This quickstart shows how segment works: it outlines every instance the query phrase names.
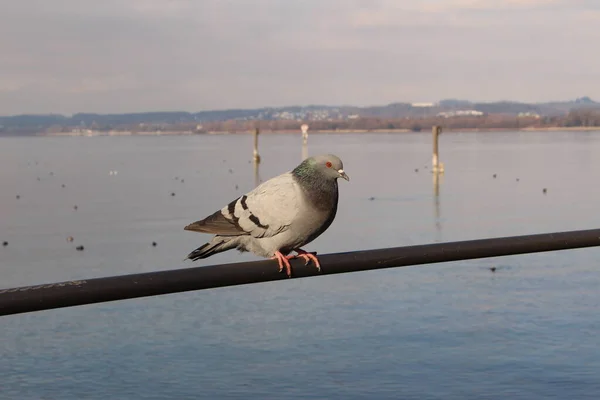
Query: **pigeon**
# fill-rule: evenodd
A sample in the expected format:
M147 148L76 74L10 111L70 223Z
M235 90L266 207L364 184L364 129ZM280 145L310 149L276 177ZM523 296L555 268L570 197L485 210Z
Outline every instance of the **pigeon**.
M186 258L195 261L235 248L241 252L251 252L258 256L278 260L279 272L285 267L287 276L291 278L291 268L289 260L293 258L303 258L306 266L311 260L320 272L320 263L316 256L300 248L311 242L324 232L332 223L336 215L338 202L338 178L349 179L343 168L343 163L337 156L330 154L308 157L293 170L282 174L264 182L249 192L234 200L220 210L201 220L187 225L183 230L215 234L212 239L189 254ZM298 255L289 255L290 251L295 251Z

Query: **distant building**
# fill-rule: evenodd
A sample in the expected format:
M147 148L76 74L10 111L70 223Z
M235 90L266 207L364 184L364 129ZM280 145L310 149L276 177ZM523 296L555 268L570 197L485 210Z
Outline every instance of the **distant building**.
M483 116L484 114L483 112L475 110L459 110L455 111L441 112L437 114L438 117L442 117L447 118L461 116Z
M411 103L411 106L417 108L430 107L434 107L435 105L435 103L425 102L418 102L416 103Z
M540 118L540 115L534 112L520 112L518 115L518 117L532 117L538 119Z

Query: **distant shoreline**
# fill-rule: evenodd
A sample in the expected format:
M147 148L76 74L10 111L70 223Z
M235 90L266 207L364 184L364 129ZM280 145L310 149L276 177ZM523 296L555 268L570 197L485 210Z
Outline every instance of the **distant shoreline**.
M150 136L173 135L191 136L192 135L220 135L243 134L250 134L253 132L247 131L210 131L201 133L190 131L162 131L158 132L152 131L133 132L129 131L90 131L86 132L38 133L34 135L47 137L62 136L77 137L86 136L90 137L99 136ZM530 127L526 128L515 129L505 128L476 128L454 129L444 129L444 132L461 132L468 133L477 132L481 133L504 132L542 132L565 131L600 131L600 127ZM358 133L362 134L377 133L409 133L413 134L426 133L430 133L429 130L425 130L415 131L407 129L339 129L337 130L309 130L309 134L345 134ZM260 134L301 134L300 130L261 130Z

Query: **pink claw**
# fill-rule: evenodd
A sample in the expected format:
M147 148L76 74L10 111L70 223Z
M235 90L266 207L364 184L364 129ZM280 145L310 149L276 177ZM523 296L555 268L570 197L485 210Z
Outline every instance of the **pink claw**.
M305 265L309 265L307 264L312 261L319 272L320 270L321 272L320 263L317 257L313 254L305 251L301 249L297 249L296 252L299 254L295 257L299 257L305 259Z
M276 250L275 254L276 255L270 259L277 259L278 261L279 269L279 273L283 271L284 264L286 269L286 273L288 277L291 277L291 266L288 260L293 257L288 256L284 256L281 252L277 251Z

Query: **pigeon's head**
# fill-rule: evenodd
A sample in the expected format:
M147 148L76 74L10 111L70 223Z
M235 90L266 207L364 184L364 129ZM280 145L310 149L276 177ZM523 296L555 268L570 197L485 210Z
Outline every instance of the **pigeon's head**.
M343 168L343 164L340 158L334 155L330 154L320 155L311 157L304 161L308 163L309 167L315 170L320 173L324 176L329 179L336 180L334 179L342 178L349 181L348 175L344 172Z

